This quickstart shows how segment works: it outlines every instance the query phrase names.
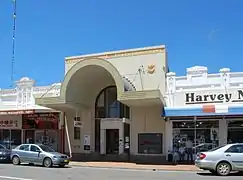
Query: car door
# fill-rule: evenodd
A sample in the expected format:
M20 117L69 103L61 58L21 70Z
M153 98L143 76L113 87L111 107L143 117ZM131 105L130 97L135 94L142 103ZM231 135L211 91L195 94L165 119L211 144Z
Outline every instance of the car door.
M29 145L25 144L23 145L21 145L17 151L17 155L19 156L21 162L26 163L24 162L29 162L29 156L28 158L29 149Z
M236 170L243 170L243 145L233 145L227 149L224 154L226 159L230 162L231 162L234 167L238 169Z
M29 155L31 163L35 163L39 164L41 161L41 155L40 157L41 151L39 147L35 145L31 145L30 148L30 155Z

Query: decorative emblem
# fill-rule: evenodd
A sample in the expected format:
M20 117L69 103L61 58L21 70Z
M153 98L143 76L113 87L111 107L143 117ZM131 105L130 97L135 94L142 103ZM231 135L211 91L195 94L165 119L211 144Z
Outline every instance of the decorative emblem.
M149 66L148 64L147 71L149 74L153 74L155 71L155 65L154 64L150 64Z

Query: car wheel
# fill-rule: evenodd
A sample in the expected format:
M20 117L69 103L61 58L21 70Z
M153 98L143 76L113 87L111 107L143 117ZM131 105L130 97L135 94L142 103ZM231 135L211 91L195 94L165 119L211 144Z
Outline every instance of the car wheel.
M52 167L52 160L49 158L45 158L43 162L43 166L48 168L51 167Z
M225 162L222 162L218 164L217 167L217 174L221 176L228 176L230 174L231 170L231 165L229 163Z
M13 166L14 165L19 165L20 164L20 160L18 156L14 156L12 159Z

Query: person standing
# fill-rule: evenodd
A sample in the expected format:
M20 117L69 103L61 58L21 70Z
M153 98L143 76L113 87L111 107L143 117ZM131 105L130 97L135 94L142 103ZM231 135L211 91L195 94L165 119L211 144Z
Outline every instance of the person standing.
M191 140L191 138L187 138L189 139L186 141L186 149L187 157L187 161L190 162L190 161L193 162L193 144Z

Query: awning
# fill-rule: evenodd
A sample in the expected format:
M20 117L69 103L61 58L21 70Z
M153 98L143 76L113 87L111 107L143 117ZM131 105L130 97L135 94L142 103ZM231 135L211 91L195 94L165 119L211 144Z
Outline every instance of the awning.
M235 105L211 105L193 106L175 107L165 107L163 111L162 116L168 117L185 116L208 116L227 115L243 115L243 104L237 104Z
M51 112L59 112L59 111L41 106L37 105L31 105L31 106L24 108L18 108L15 106L1 106L0 113L0 115L13 115L30 114L38 113Z

